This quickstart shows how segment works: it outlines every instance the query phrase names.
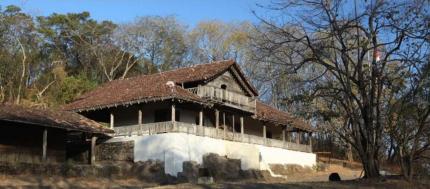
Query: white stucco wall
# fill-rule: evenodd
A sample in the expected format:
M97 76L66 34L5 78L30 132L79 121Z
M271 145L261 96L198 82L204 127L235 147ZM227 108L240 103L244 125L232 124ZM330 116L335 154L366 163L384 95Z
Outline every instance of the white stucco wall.
M119 137L111 139L110 142L134 140L135 144L134 151L134 161L160 160L165 162L165 173L176 176L178 172L182 172L182 163L185 161L195 161L201 164L203 155L210 153L215 153L221 156L226 156L232 159L241 159L241 165L242 169L255 169L266 170L268 164L296 164L304 166L313 166L316 162L316 158L315 154L311 153L300 152L277 148L251 144L214 139L213 138L190 135L183 133L167 133L162 134L143 136Z

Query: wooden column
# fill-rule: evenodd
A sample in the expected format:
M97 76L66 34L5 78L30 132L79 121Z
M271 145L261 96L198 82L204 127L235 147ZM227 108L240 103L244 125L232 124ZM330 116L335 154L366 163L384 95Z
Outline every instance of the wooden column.
M285 137L286 131L286 127L283 127L282 130L282 141L285 142L286 140L286 135Z
M266 143L266 125L263 125L263 133L264 143Z
M92 136L91 141L90 155L91 154L90 164L93 165L95 164L95 149L97 137L96 136Z
M225 139L226 137L226 119L225 112L223 112L223 128L224 132L223 135Z
M300 144L300 140L301 134L300 132L296 132L296 143L299 144Z
M235 133L235 117L236 116L232 115L232 132Z
M199 113L199 126L203 126L203 110L200 110Z
M175 104L172 104L171 107L171 121L174 122L177 120L175 119L176 117L176 111Z
M141 126L143 122L143 114L141 109L139 109L138 112L138 125Z
M219 123L219 110L217 109L215 109L215 127L218 133Z
M243 138L244 132L244 119L242 115L240 118L240 120L241 132Z
M110 128L113 129L114 127L114 115L111 111L110 116Z
M46 127L43 131L43 135L42 148L42 161L45 162L47 161L47 131Z

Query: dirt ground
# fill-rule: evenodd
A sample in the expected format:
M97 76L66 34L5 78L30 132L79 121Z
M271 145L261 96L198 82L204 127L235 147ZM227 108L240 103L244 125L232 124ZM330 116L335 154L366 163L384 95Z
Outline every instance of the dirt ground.
M381 188L394 189L421 188L426 189L430 188L430 181L426 180L409 183L400 179L389 179L367 180L358 179L362 170L355 170L344 168L338 165L331 165L326 171L309 173L289 176L285 179L277 178L268 178L263 181L256 181L250 180L238 182L225 182L206 185L200 185L188 183L173 185L168 185L160 186L155 183L151 183L143 182L137 179L115 179L97 178L75 177L71 178L57 177L45 177L29 175L16 176L0 175L0 188L146 188L169 189L179 188L188 189L208 189L212 188L216 189L221 188L244 189L258 189L262 188L273 189L277 188L300 189L307 189L320 188L325 189L332 188L339 189L362 188L366 189ZM328 182L328 175L333 172L338 172L343 181L339 182Z

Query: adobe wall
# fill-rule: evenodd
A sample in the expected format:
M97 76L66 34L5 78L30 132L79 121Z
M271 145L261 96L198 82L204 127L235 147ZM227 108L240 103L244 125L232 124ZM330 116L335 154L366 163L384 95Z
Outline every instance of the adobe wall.
M107 142L134 141L134 162L153 160L159 160L165 163L165 173L175 176L179 173L183 171L183 162L192 161L202 164L204 155L211 153L233 159L240 159L242 169L247 170L251 169L264 170L268 169L269 164L294 164L312 167L316 162L316 155L312 153L308 153L288 150L284 149L259 145L229 141L179 133L167 133L162 134L143 136L119 137L111 139Z

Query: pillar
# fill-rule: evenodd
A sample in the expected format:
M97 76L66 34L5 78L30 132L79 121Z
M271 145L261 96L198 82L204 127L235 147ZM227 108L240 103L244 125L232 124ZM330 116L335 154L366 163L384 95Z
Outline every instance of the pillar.
M218 133L219 123L219 110L217 109L215 109L215 126L217 130Z
M226 136L226 119L225 112L223 112L223 128L224 132L223 135L225 139Z
M242 115L240 118L240 119L241 133L243 137L244 134L244 119Z
M138 112L138 125L141 126L143 122L143 115L142 110L139 109Z
M203 126L203 110L200 110L199 115L199 126Z
M263 125L263 134L264 142L266 142L266 136L267 138L266 133L266 125Z
M286 140L286 135L285 137L286 131L286 127L283 127L282 130L282 141L285 142Z
M232 132L235 133L235 117L236 116L232 115Z
M93 165L95 164L95 149L97 137L96 136L92 136L91 141L90 155L91 154L90 164Z
M300 132L296 132L296 143L299 144L300 144L300 140L301 134Z
M43 131L42 152L42 161L45 162L47 161L47 130L46 127Z
M112 113L110 113L110 128L113 129L114 127L114 114Z
M175 119L176 117L176 111L175 104L172 104L171 107L171 121L174 122L177 120Z

